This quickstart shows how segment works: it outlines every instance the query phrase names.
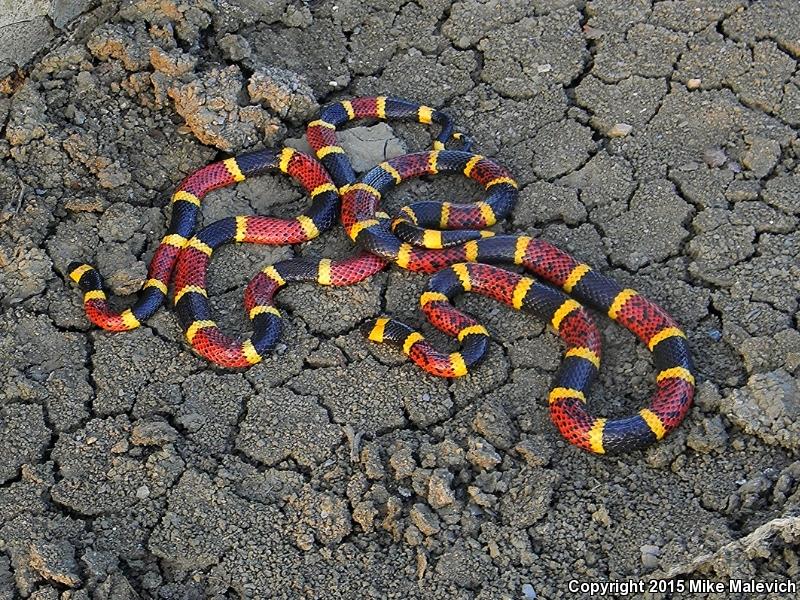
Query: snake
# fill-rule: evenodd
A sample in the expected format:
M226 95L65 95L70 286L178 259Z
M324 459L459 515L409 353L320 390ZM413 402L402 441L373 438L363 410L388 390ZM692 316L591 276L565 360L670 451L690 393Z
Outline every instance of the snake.
M70 265L70 276L84 290L84 305L91 321L109 330L133 329L162 305L174 269L174 305L188 343L198 354L228 369L256 365L280 338L282 317L273 297L289 281L310 281L333 286L351 285L367 279L390 264L414 272L433 274L420 298L420 307L432 325L459 341L459 351L441 353L420 332L386 315L368 321L360 328L370 341L396 346L428 374L451 378L466 376L487 354L490 336L483 326L453 305L455 295L475 292L531 313L549 323L567 347L548 397L551 419L567 442L596 454L625 453L648 446L676 428L691 408L695 387L694 369L687 337L665 310L633 289L624 287L544 240L522 235L497 234L487 229L510 214L518 195L518 184L507 169L487 157L470 152L468 141L459 151L445 148L450 139L467 141L444 112L402 99L379 96L330 103L307 128L307 139L319 162L293 149L256 152L209 165L186 178L173 197L173 216L169 231L156 250L142 294L132 308L117 314L109 310L100 275L90 265ZM344 229L361 253L341 259L294 258L264 267L248 283L243 300L254 331L246 341L226 336L213 320L205 287L207 267L214 249L229 242L292 244L307 241L332 226L339 208ZM647 406L631 416L609 419L592 415L587 408L587 392L600 367L601 346L598 328L585 306L603 313L633 333L653 353L657 387ZM218 221L194 233L201 198L210 191L274 168L293 176L313 199L308 211L291 221L255 216L236 216ZM402 119L441 126L431 150L403 155L381 162L359 179L337 137L337 129L348 122L362 119ZM380 200L395 187L408 180L443 173L460 174L478 183L487 192L484 200L468 203L421 201L402 208L394 219L380 209ZM495 264L520 266L530 277L501 268Z
M186 247L210 257L210 248L203 240L194 236L202 199L210 192L267 172L283 172L295 179L312 199L310 209L292 220L261 216L242 216L223 219L208 227L213 232L231 232L237 241L274 245L294 244L313 239L336 223L340 203L338 189L325 169L314 158L290 148L275 151L271 149L256 151L212 163L188 175L178 186L171 198L171 219L167 230L156 249L149 265L147 278L133 306L120 312L111 308L102 275L89 263L72 262L67 268L69 276L83 292L84 311L91 322L108 331L128 331L137 328L154 314L165 302L172 276L180 254ZM204 288L197 293L206 294Z

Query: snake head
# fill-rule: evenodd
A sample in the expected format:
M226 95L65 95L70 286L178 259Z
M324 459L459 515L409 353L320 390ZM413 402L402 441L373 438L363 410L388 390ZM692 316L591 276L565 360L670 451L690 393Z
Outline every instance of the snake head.
M452 136L454 140L460 141L461 145L460 150L466 152L470 152L474 143L474 139L470 136L468 136L462 132L458 131L455 131Z

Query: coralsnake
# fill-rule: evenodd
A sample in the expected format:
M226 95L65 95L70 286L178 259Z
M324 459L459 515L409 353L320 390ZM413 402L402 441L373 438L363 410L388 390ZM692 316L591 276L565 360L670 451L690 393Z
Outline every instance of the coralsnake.
M289 281L314 281L322 285L345 286L365 280L391 263L414 272L434 273L420 299L421 308L432 325L460 341L461 350L447 354L439 351L419 332L387 316L369 321L361 328L370 340L395 345L426 372L442 377L462 377L486 355L490 336L485 328L451 303L462 292L475 292L532 313L549 322L568 347L549 395L550 417L568 442L595 453L620 453L644 447L665 436L681 422L692 404L695 382L687 337L667 312L633 290L625 288L543 240L520 235L496 235L487 229L512 211L519 188L509 171L490 159L468 151L445 149L450 139L463 139L445 113L413 102L389 97L366 97L332 103L307 128L307 138L319 161L292 148L251 152L208 165L184 178L173 195L170 226L151 260L147 279L133 307L118 313L110 308L100 275L91 265L72 263L68 273L84 293L84 306L89 320L107 331L134 330L164 303L171 281L177 314L191 348L207 359L226 368L248 367L259 362L281 337L281 315L274 302L275 293ZM312 239L333 225L339 211L346 231L362 253L339 260L294 258L268 266L254 276L245 290L245 308L254 328L249 340L227 337L213 321L206 291L206 272L214 249L231 241L278 245L295 244ZM656 370L656 390L647 408L623 419L596 418L586 411L587 391L600 366L601 343L597 325L581 303L604 313L636 335L652 351ZM269 171L280 171L295 179L312 199L311 208L293 220L251 215L228 217L195 232L201 200L208 192ZM413 120L441 126L431 151L408 154L382 162L358 179L335 131L346 122L368 118ZM380 209L381 198L395 186L411 178L457 172L477 182L487 191L485 200L466 204L424 201L402 208L394 219ZM516 264L545 283L496 267L491 263Z

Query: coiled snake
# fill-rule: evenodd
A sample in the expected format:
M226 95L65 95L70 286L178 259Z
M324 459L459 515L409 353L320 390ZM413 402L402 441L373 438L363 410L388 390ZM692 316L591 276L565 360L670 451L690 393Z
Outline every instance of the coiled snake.
M163 304L172 281L177 314L191 348L209 360L226 368L248 367L259 362L281 337L281 315L274 302L276 292L289 281L314 281L323 285L344 286L366 280L390 263L415 272L434 273L419 303L432 325L459 340L462 349L448 354L438 351L420 332L386 316L365 323L362 330L370 340L395 345L426 372L442 377L461 377L483 358L488 348L489 334L483 326L451 304L455 295L473 291L532 313L549 322L568 348L549 395L550 417L568 442L595 453L628 452L659 440L679 424L691 406L695 384L689 347L684 333L664 310L638 293L620 285L543 240L519 235L496 235L486 229L511 212L519 191L510 172L489 158L463 150L447 150L444 144L462 138L447 115L429 107L396 98L368 97L329 104L307 128L307 138L319 161L291 148L251 152L205 166L184 179L172 197L171 225L154 254L145 284L133 306L119 313L110 308L100 275L91 265L72 263L68 273L84 293L84 306L89 320L106 330L121 331L136 328ZM265 267L250 281L245 291L245 308L254 328L249 340L236 340L223 333L213 320L206 291L206 272L214 249L231 241L285 246L310 240L333 225L339 211L346 231L362 253L342 259L292 259ZM652 351L656 370L656 390L648 406L630 417L615 419L595 418L586 409L586 394L600 366L601 346L598 328L581 303L604 313L636 335ZM295 179L313 200L308 210L294 219L253 216L228 217L195 232L201 200L208 192L269 171L280 171ZM348 122L367 118L412 120L441 126L431 151L409 154L383 162L358 179L344 150L338 143L336 129ZM487 191L485 200L467 204L427 201L405 206L394 220L380 210L380 200L393 187L411 178L457 172L477 182ZM496 267L494 263L517 265L546 283Z

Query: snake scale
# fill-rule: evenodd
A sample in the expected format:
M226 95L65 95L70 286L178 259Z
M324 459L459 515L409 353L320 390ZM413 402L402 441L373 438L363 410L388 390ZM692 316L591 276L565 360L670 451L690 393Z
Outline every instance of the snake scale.
M132 307L118 313L110 307L100 274L89 264L72 263L67 271L82 290L86 315L95 325L114 332L137 328L165 302L172 284L174 305L189 344L200 355L225 368L244 368L257 363L280 340L282 319L273 297L288 282L304 281L341 287L365 280L391 264L415 272L433 274L420 298L420 306L430 323L459 342L460 350L448 354L437 350L421 333L394 319L380 316L361 327L367 339L396 346L423 370L438 377L462 377L485 356L490 334L473 318L454 307L453 298L467 291L482 294L547 321L567 347L549 395L550 417L563 436L574 445L595 453L623 453L648 446L677 427L691 406L696 384L686 335L663 309L637 292L622 286L544 240L521 235L497 235L486 229L507 216L518 198L518 185L509 171L493 160L466 150L447 150L450 139L465 141L446 113L415 103L391 97L365 97L331 103L307 128L307 139L317 159L291 148L251 152L207 165L184 178L173 195L169 228L155 252L144 285ZM308 241L333 226L338 217L360 253L338 260L294 258L265 267L246 286L244 303L254 331L247 340L227 336L213 320L206 290L206 272L214 250L229 242L286 245ZM656 389L647 407L628 417L609 419L594 416L586 409L588 389L599 371L602 341L596 324L584 305L602 312L637 336L652 351L656 374ZM296 180L313 201L307 211L292 220L255 215L228 217L196 231L201 201L208 192L266 172L283 172ZM403 119L440 127L432 150L404 155L378 164L359 179L337 137L337 129L348 122L363 119ZM486 199L468 204L424 201L405 206L394 219L380 209L381 199L394 187L410 179L441 173L461 174L485 188ZM528 277L498 267L496 263L521 266Z

